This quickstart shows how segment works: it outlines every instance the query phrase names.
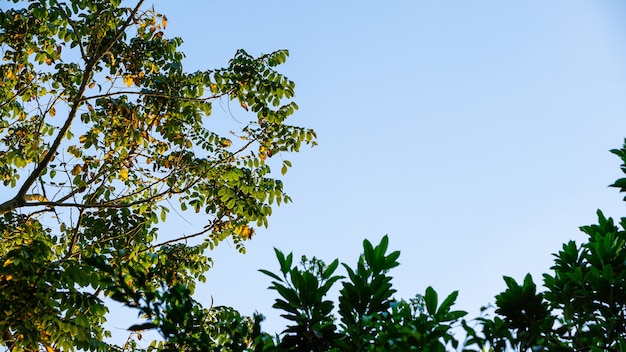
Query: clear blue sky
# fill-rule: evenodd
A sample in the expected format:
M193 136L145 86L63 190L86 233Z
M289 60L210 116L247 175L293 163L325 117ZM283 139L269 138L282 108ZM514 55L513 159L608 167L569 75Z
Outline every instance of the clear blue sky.
M290 123L316 129L320 145L296 155L284 155L295 165L284 178L286 189L295 202L275 209L268 229L260 229L243 256L225 242L212 254L216 266L208 273L208 282L197 289L196 298L206 304L230 305L249 315L257 310L268 317L264 329L279 332L285 323L271 307L277 294L266 289L270 282L258 269L277 270L273 247L330 260L337 258L351 265L356 262L364 237L376 242L388 233L392 249L401 249L400 266L392 272L398 297L409 298L431 285L442 295L459 289L458 308L470 311L473 317L504 288L502 274L520 279L530 271L538 282L552 264L552 256L566 240L585 240L577 227L595 222L597 208L612 216L625 215L620 194L606 186L620 176L619 160L607 151L620 146L626 136L626 5L621 1L374 1L309 2L248 0L212 2L157 1L154 8L169 17L167 36L183 36L187 70L222 67L239 47L254 55L289 48L291 58L279 69L296 83L296 101L300 107ZM187 225L181 219L171 215L163 232L175 232ZM213 123L237 128L235 120L218 112ZM245 120L248 115L240 109L233 109L234 116Z

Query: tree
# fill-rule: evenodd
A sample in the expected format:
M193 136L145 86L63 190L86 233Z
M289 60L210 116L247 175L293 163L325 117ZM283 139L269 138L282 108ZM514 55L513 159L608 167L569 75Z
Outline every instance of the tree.
M509 277L504 277L508 288L496 297L497 315L491 319L482 319L486 341L498 352L508 347L520 351L626 351L626 218L621 218L618 225L598 210L598 223L580 228L589 238L579 245L573 241L567 242L555 256L555 261L550 273L543 274L545 291L538 292L531 276L527 275L522 284ZM626 174L626 141L624 147L610 151L622 159L622 171ZM626 178L620 178L612 186L626 192Z
M509 276L503 276L508 289L495 296L495 314L491 318L487 307L482 308L483 315L475 319L472 327L464 318L466 312L450 310L458 295L456 291L439 303L437 292L429 286L422 295L406 301L393 298L394 291L388 271L398 265L399 251L386 254L388 243L387 235L376 248L366 239L363 244L363 253L359 259L356 270L345 264L347 279L334 274L337 267L336 260L327 267L317 259L308 262L304 256L300 266L292 266L292 254L285 255L276 249L282 277L266 270L261 271L274 280L270 287L280 294L273 307L286 312L282 316L291 322L280 336L257 338L258 350L283 351L441 351L449 350L476 351L564 351L626 351L626 218L621 218L618 225L598 210L598 223L580 228L589 238L582 243L567 242L557 254L550 272L543 274L543 290L538 288L531 275L527 275L521 284ZM334 303L324 297L334 282L341 282L338 317L333 316ZM624 147L610 151L622 159L622 170L626 175L626 140ZM626 178L620 178L612 186L626 193ZM463 330L466 335L462 341L453 334Z
M292 266L293 256L276 250L282 276L266 270L260 270L274 280L270 287L280 294L273 307L286 312L282 316L292 322L276 339L257 337L258 349L272 351L423 351L445 351L447 347L456 348L462 345L453 333L454 327L461 327L466 312L450 310L458 297L456 290L439 303L437 292L429 286L423 295L418 295L407 301L391 297L395 292L388 271L398 265L399 251L387 252L389 240L386 235L375 248L367 239L363 243L363 254L359 257L356 270L343 263L348 275L347 280L341 281L344 277L333 274L338 266L338 259L327 266L320 260L303 257L300 266ZM335 282L341 282L342 288L339 295L338 318L333 315L334 303L324 298ZM340 321L339 327L335 323L336 319Z
M297 152L303 144L316 144L314 131L284 123L298 107L292 102L294 83L273 69L286 60L289 52L282 50L255 57L240 49L225 68L192 72L183 70L183 54L178 48L183 40L166 36L167 18L139 0L131 7L119 0L34 0L26 1L14 0L15 7L0 12L0 37L2 60L0 67L0 176L5 188L0 206L0 344L11 350L119 350L103 341L110 333L103 328L108 309L102 298L109 297L137 310L146 322L130 329L156 328L166 339L157 346L163 350L202 349L215 330L208 322L218 314L214 309L204 309L189 296L211 263L204 251L229 237L240 251L244 251L243 242L254 236L254 226L267 226L272 205L290 201L280 180L271 172L269 158L280 153ZM192 235L172 234L159 241L157 223L164 222L171 206L203 214L205 221ZM220 126L219 130L235 130L228 134L218 134L215 121L207 121L213 102L219 99L232 101L253 116L242 128ZM277 164L284 175L291 163L285 160ZM187 242L201 236L204 241Z

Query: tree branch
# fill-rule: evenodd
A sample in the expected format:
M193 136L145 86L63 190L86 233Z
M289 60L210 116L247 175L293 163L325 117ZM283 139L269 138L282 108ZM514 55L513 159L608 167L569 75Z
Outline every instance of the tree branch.
M76 245L78 239L80 226L85 209L80 209L78 218L76 222L76 224L73 230L72 238L66 254L63 256L63 260L70 258L73 252L73 249Z
M118 95L139 95L149 97L157 97L169 99L174 99L182 101L194 101L201 102L216 99L228 95L233 92L226 92L202 98L193 98L177 96L170 95L162 93L151 92L133 91L118 91L114 92L84 97L81 100L82 102L94 99L110 97Z
M176 238L171 240L165 241L151 246L146 249L146 251L155 248L163 246L169 244L181 241L186 240L200 236L210 232L214 229L217 222L214 222L209 225L204 227L203 230L193 234Z
M75 33L79 33L73 22L65 10L60 5L58 1L55 1L55 5L62 15L62 16L68 23ZM81 41L77 40L78 45L81 56L86 63L88 59L83 46Z
M0 216L17 208L27 204L24 197L37 179L43 172L55 155L60 146L62 141L69 129L77 114L79 108L83 102L83 96L93 73L93 70L97 63L102 57L121 37L132 21L132 20L145 0L140 0L114 38L100 51L95 53L87 63L83 75L82 80L75 97L72 102L70 111L68 116L49 149L32 173L27 178L18 191L15 197L1 204L0 205Z

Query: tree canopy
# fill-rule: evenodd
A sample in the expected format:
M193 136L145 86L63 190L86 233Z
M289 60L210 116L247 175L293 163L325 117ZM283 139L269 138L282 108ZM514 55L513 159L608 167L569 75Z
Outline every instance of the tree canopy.
M244 316L229 306L204 307L193 299L194 290L212 263L206 251L229 238L241 252L258 227L267 226L273 206L290 201L276 170L284 174L292 164L283 157L307 144L315 145L315 131L287 124L287 118L295 112L294 83L275 70L288 56L286 49L255 57L240 49L224 68L186 72L180 38L167 36L167 17L139 0L130 3L119 0L13 0L14 7L0 11L0 175L4 189L0 203L0 345L11 351L431 351L626 351L626 217L616 222L598 210L598 223L581 227L588 239L582 243L567 242L555 256L554 265L544 274L542 287L529 274L520 282L505 275L506 290L495 297L495 309L484 308L482 315L473 319L454 307L458 291L441 297L432 286L408 299L397 298L390 272L399 265L400 251L390 251L387 235L377 245L366 240L355 266L333 260L329 265L312 256L294 264L294 255L276 249L279 271L261 269L277 296L274 306L289 321L284 331L273 336L261 330L262 315ZM127 327L132 337L123 345L114 345L104 326L112 300L133 309L142 322ZM159 232L158 226L174 211L201 214L202 221L192 234ZM222 100L239 107L246 119L243 123L211 116L213 102ZM136 344L144 330L157 330L163 338L142 349ZM626 174L626 142L622 148L611 151L622 159L622 171ZM340 285L337 302L327 296L336 283ZM612 185L626 192L626 177Z
M298 107L293 101L294 83L274 69L285 61L289 53L284 49L255 57L240 49L224 68L189 72L184 70L184 53L178 49L183 39L166 35L167 17L146 6L142 0L131 3L119 0L13 1L14 7L0 11L0 143L0 177L4 186L0 207L0 343L13 351L45 349L102 351L121 349L105 342L110 333L102 327L109 309L103 300L106 296L138 311L146 323L130 329L156 328L165 339L158 347L165 350L193 349L205 343L209 333L205 320L224 313L209 313L189 296L211 263L205 251L229 237L239 250L244 252L243 242L255 235L254 227L267 226L273 205L291 201L271 165L285 173L292 164L282 156L299 150L302 144L316 144L314 131L285 123ZM165 221L171 209L205 215L192 235L158 233L158 223ZM231 118L211 119L212 103L220 99L238 106L247 120L242 125ZM270 157L280 154L282 159L270 164ZM185 241L197 237L203 241Z
M277 351L486 351L530 351L626 351L626 216L617 223L598 210L598 224L579 227L588 239L579 245L574 240L564 244L561 251L555 254L554 265L543 276L543 288L538 287L531 275L527 275L521 283L505 275L506 290L495 297L495 309L483 307L481 316L468 320L466 312L452 309L458 295L455 290L440 302L437 292L431 287L407 300L395 298L389 270L398 265L399 251L387 253L389 239L386 235L375 247L366 239L363 243L363 253L358 260L356 270L344 263L347 278L334 274L339 264L336 260L327 266L321 261L304 257L300 265L292 265L293 255L276 250L281 274L260 270L273 279L270 289L276 290L279 296L273 307L284 312L282 316L291 322L281 333L273 338L266 334L257 338L258 350ZM341 283L336 314L335 303L325 296L336 281ZM622 159L622 170L626 175L626 140L624 147L610 151ZM626 178L620 178L612 186L626 193Z

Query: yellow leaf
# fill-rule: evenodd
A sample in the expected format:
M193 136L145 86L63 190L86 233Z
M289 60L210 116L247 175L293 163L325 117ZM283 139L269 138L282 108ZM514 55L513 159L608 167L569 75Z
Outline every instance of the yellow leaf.
M223 146L227 148L230 147L232 142L230 140L226 139L225 140L224 139L222 143L223 145Z
M85 135L81 135L79 138L79 142L81 143L85 143L87 139L87 136Z
M56 111L55 107L51 107L49 111L50 116L52 117L56 115Z
M14 275L8 274L4 276L4 278L7 282L8 281L12 280L13 276Z
M244 226L241 232L241 236L245 239L249 239L253 236L254 232L250 227L244 225Z
M124 169L121 169L118 175L119 179L123 181L126 181L124 180L128 179L128 169L126 168L122 168Z
M13 259L11 258L8 259L4 262L3 267L7 267L7 266L12 264L13 263Z
M131 87L133 83L133 79L132 75L127 75L123 77L123 81L124 83L127 87Z
M241 102L241 106L247 111L249 110L248 107L245 102Z
M55 352L55 351L52 347L48 346L46 346L46 352Z
M15 78L15 76L12 70L9 69L6 73L6 78L10 80L16 79Z
M71 172L72 175L75 176L82 172L82 167L81 165L78 165L74 166L74 167Z

